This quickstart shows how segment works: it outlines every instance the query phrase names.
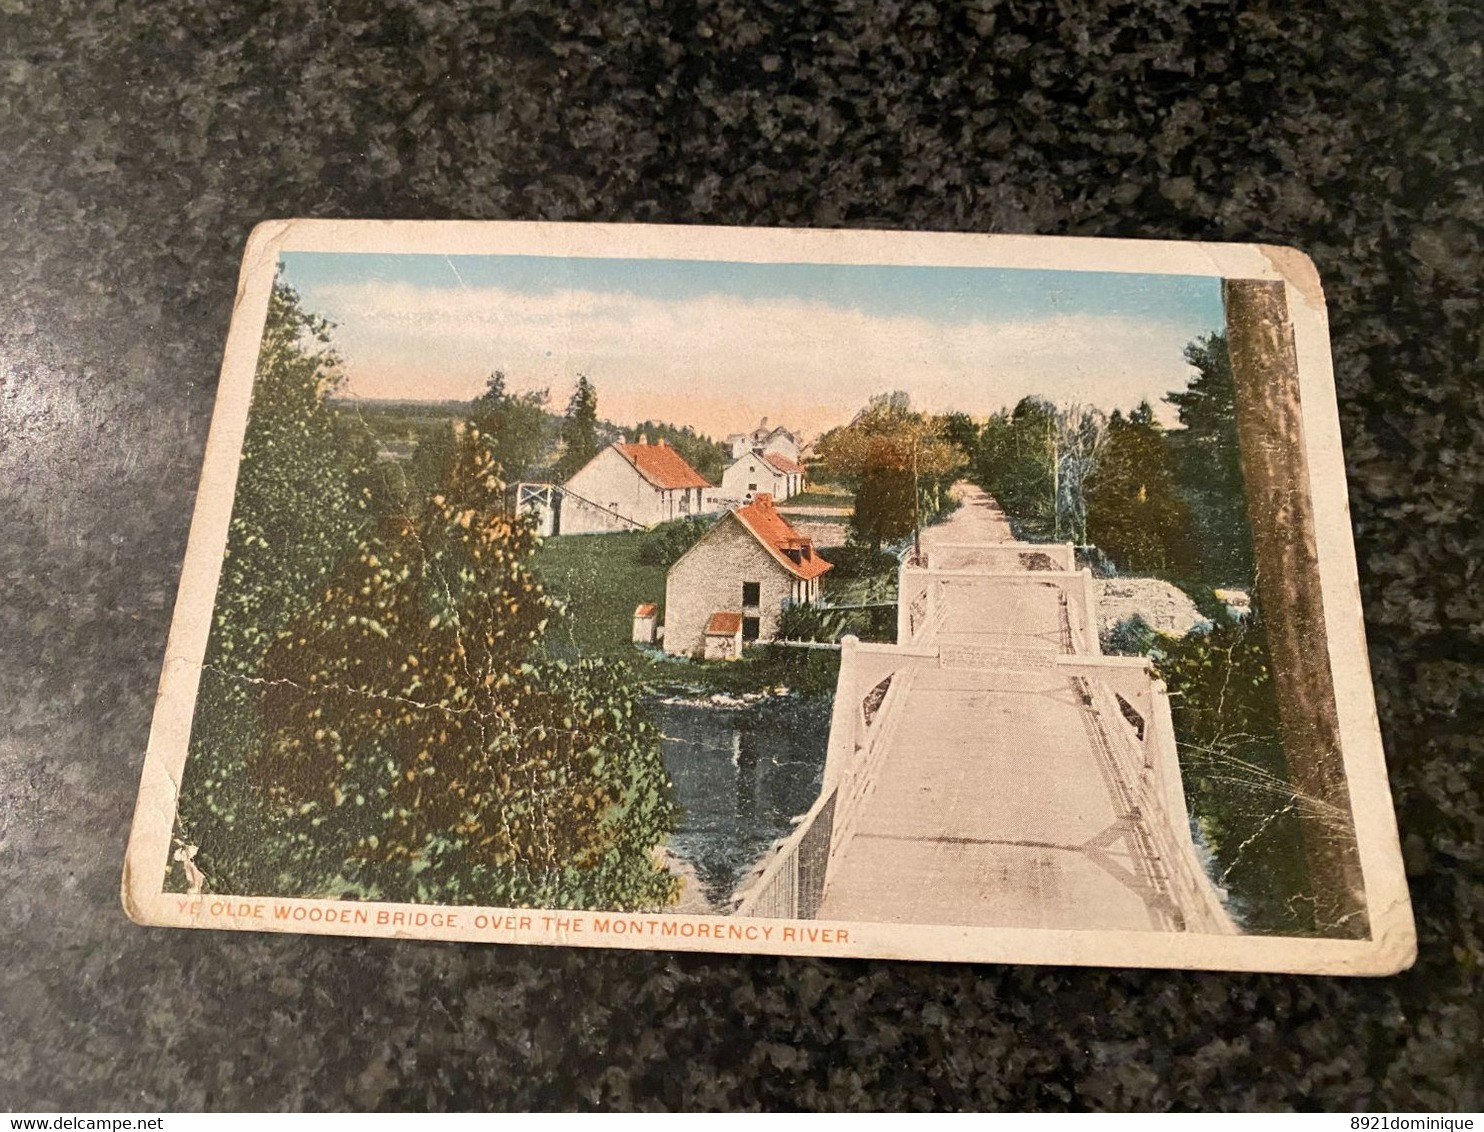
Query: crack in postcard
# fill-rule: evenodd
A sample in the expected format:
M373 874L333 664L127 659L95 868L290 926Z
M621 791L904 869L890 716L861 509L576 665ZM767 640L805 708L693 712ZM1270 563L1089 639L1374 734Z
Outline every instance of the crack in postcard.
M248 252L126 871L126 907L148 924L590 945L1000 961L1384 973L1407 965L1415 948L1365 661L1322 304L1306 259L1260 247L870 233L499 224L288 222L262 226Z

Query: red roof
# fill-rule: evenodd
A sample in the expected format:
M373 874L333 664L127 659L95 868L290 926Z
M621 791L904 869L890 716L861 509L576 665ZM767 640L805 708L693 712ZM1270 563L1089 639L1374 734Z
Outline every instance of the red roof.
M657 612L657 605L653 603L645 603L637 606L634 615L637 618L649 617L654 616Z
M761 454L763 460L778 471L787 474L803 474L807 471L802 465L781 454L766 451Z
M741 613L724 611L719 611L712 614L705 630L705 635L720 635L733 636L741 631L743 620Z
M814 547L811 539L801 534L786 521L776 509L769 494L760 493L752 503L732 512L790 573L801 579L817 578L832 568L832 564L820 557Z
M640 473L650 483L662 489L704 488L713 486L689 465L673 447L663 443L647 444L618 442L614 446Z

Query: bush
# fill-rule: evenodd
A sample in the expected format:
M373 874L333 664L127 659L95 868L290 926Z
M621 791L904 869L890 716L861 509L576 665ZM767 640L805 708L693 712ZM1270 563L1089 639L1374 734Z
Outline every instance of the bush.
M1135 656L1148 656L1161 635L1147 623L1141 615L1135 614L1117 623L1102 635L1101 646L1103 653L1110 655Z
M674 520L659 524L650 530L637 555L638 562L647 565L668 567L689 551L710 528L710 522L700 517Z
M886 574L895 575L899 565L898 560L889 552L875 549L866 544L852 544L838 547L825 548L820 551L821 556L834 567L827 576L825 584L830 585Z
M1288 779L1276 697L1260 614L1239 621L1230 619L1180 639L1161 637L1152 652L1157 671L1168 687L1187 800L1222 871L1219 880L1242 910L1248 931L1282 934L1310 934L1314 931L1303 844L1305 800L1296 795Z

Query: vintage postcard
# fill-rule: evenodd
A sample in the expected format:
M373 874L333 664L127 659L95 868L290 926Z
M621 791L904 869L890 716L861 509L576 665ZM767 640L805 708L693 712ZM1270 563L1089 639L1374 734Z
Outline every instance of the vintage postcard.
M1306 257L1274 247L933 234L545 224L279 221L258 227L246 255L126 865L124 906L142 924L571 945L951 960L1382 974L1408 966L1416 946L1368 672L1322 291Z

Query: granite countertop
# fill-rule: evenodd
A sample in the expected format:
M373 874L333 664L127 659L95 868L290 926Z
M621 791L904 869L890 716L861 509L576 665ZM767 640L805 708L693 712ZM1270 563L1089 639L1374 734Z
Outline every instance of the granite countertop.
M1291 5L1245 3L683 4L276 3L0 0L0 752L0 1107L129 1110L217 1107L1122 1107L1479 1108L1480 1100L1482 625L1481 155L1484 19L1477 5L1437 0ZM875 227L1275 242L1298 245L1315 258L1327 287L1371 658L1419 923L1421 954L1414 971L1384 980L825 961L429 944L138 929L119 910L118 879L243 242L257 220L276 216L502 218Z

